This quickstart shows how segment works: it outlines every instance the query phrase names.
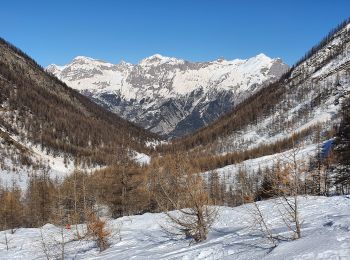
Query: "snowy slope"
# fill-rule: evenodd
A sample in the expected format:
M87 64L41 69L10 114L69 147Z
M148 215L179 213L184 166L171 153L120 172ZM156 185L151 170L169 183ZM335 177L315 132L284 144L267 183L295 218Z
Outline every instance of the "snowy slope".
M47 70L72 87L125 118L141 125L154 132L171 136L178 136L192 131L211 122L266 84L278 78L287 70L288 66L279 59L272 59L263 54L246 60L235 60L229 61L221 59L209 62L201 62L195 63L156 54L142 60L139 64L133 65L122 61L118 64L113 64L91 58L79 56L72 60L72 62L64 66L50 65Z
M283 83L278 87L284 90L274 108L264 114L259 116L256 121L242 127L239 131L235 131L228 135L220 138L215 143L217 152L222 153L250 148L269 143L291 136L294 132L298 132L311 126L320 124L322 131L331 129L339 123L339 112L344 98L350 95L350 25L348 25L333 36L329 43L314 54L309 58L293 69L291 76Z
M12 122L12 127L19 130L11 132L0 125L0 184L5 187L10 187L14 184L18 185L22 190L26 190L30 177L35 174L41 174L45 172L50 178L60 180L72 173L75 170L81 170L89 173L105 167L97 164L88 166L74 163L74 159L71 155L56 151L53 152L46 148L34 144L28 139L23 137L25 130L21 129L20 125ZM149 163L151 159L149 155L135 151L130 150L129 158L141 165L145 165ZM0 116L3 120L10 115L16 115L16 113L10 113L0 110Z
M81 165L76 165L71 156L66 156L62 153L53 154L41 149L39 145L34 145L29 141L20 140L19 136L9 135L12 140L23 147L27 150L26 155L32 163L28 165L22 164L20 159L21 155L21 152L8 145L0 135L0 155L1 159L0 176L0 184L5 187L10 187L14 184L18 185L24 192L28 185L30 177L35 174L39 175L45 172L52 179L62 180L62 179L70 174L75 170L82 170L88 172L92 172L98 169L101 169L101 166L86 167Z
M216 173L217 172L220 179L226 185L227 189L231 188L236 189L236 178L239 171L244 171L253 176L257 174L260 170L264 170L267 168L271 169L278 163L288 163L293 154L293 150L291 149L283 152L247 160L237 164L228 165L221 168L214 169ZM307 164L310 160L314 159L317 154L317 145L310 142L308 144L299 147L296 155L296 159L298 160L299 164L303 163ZM202 175L207 181L212 172L212 171L202 173Z
M53 154L41 149L39 145L34 145L28 141L21 141L17 136L11 135L11 139L27 149L28 158L32 161L31 165L23 165L20 161L20 151L8 146L0 135L0 156L1 160L0 167L0 184L5 187L10 187L14 184L18 185L24 192L27 188L30 178L34 174L40 174L45 172L53 180L61 180L71 174L75 170L80 170L89 173L99 170L105 167L101 165L89 166L79 165L75 164L73 158L62 153L57 153ZM149 155L135 151L131 151L129 157L140 165L144 165L149 164L151 159Z
M301 218L303 222L302 229L302 238L295 241L280 241L276 248L272 248L268 241L264 239L260 231L252 227L252 218L249 212L252 205L248 204L234 208L224 207L219 207L219 217L210 233L207 241L189 246L189 241L182 237L171 237L165 233L159 225L168 225L164 214L155 214L147 213L143 215L125 217L109 221L110 230L115 233L120 227L120 235L115 235L110 241L112 246L101 254L91 240L73 241L66 243L66 259L217 259L274 259L278 260L297 259L350 259L350 197L342 197L300 197ZM9 241L9 252L0 242L0 253L1 259L45 259L41 242L40 229L22 229L17 230L14 234L7 234ZM288 231L279 215L275 209L276 205L273 200L257 202L273 233L288 237ZM41 229L46 242L50 247L52 257L60 253L58 246L54 244L54 239L60 240L59 228L48 224ZM64 230L66 242L73 238L74 230ZM0 235L0 241L4 239L4 230Z

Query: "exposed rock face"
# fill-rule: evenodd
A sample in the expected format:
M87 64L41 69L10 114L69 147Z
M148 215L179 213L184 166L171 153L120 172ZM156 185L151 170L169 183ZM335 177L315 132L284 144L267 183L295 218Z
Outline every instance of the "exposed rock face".
M113 64L81 56L76 57L70 64L64 66L50 65L47 70L69 85L103 106L125 118L159 134L170 137L180 136L193 131L213 121L244 99L257 91L260 87L279 78L289 67L279 59L272 59L262 54L246 60L235 60L229 61L221 59L209 62L190 62L175 58L165 57L157 54L142 60L137 66L122 61L118 64Z

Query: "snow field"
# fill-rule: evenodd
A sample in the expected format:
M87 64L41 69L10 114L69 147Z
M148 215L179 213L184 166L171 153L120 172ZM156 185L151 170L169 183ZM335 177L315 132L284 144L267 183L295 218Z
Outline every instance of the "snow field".
M278 260L285 259L350 259L350 197L346 196L328 197L299 197L302 223L302 238L294 241L280 241L277 247L273 248L258 229L252 228L252 218L250 211L252 205L248 204L233 208L225 207L219 207L219 216L206 241L189 246L189 241L182 237L169 236L161 227L167 224L166 216L162 213L147 213L142 215L130 216L108 221L109 229L115 234L120 228L120 235L115 235L110 239L111 247L100 254L92 240L73 241L66 243L66 259L218 259L274 259ZM13 234L8 234L9 244L9 251L0 242L0 259L45 259L42 247L40 228L20 228ZM275 200L257 202L273 233L283 236L288 236L289 231L283 223L277 210ZM60 253L53 240L60 240L60 228L47 224L42 229L45 241L53 252ZM65 240L73 238L74 226L71 231L64 229ZM0 234L0 241L3 242L4 230ZM82 229L83 225L78 226Z

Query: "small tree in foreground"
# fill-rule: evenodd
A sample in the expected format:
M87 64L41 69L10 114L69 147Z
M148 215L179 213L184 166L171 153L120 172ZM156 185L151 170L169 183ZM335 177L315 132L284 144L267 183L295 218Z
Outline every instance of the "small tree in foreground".
M252 203L252 208L249 209L249 213L252 218L253 222L253 227L254 229L258 229L269 242L269 244L270 242L274 248L278 245L278 238L277 236L273 234L272 229L263 213L260 208L256 201Z
M299 196L302 192L303 180L306 179L305 171L306 167L305 162L299 158L300 154L301 146L297 145L293 141L293 146L291 150L283 155L281 161L277 161L272 170L266 171L262 181L262 183L257 195L258 199L267 198L274 198L274 209L276 209L281 219L287 228L292 233L291 237L287 238L279 236L273 234L267 220L264 216L256 203L253 203L253 208L250 212L254 223L258 228L271 243L276 246L278 241L282 238L295 240L301 238L301 230L302 222L300 216L300 209Z
M92 211L88 213L87 224L88 234L92 236L93 240L97 242L96 243L100 251L101 252L105 250L109 247L108 239L111 235L110 231L107 230L106 225L106 221L97 216L94 212L92 212Z
M285 156L284 161L284 167L282 175L288 176L289 181L283 186L286 188L279 189L280 193L280 197L279 210L285 224L292 233L292 240L301 238L301 226L302 224L300 218L300 205L298 195L300 194L301 190L302 179L305 179L305 176L302 176L306 167L304 162L298 158L301 148L293 142L293 147L288 155Z
M217 210L214 206L209 206L211 203L207 189L202 177L196 174L192 174L188 162L178 156L174 164L165 165L162 169L160 174L161 176L158 181L158 192L156 196L156 200L161 210L164 211L171 223L172 228L176 230L174 231L166 230L173 234L184 235L194 241L199 242L206 240L207 235L217 216ZM178 211L169 212L168 211L173 209Z

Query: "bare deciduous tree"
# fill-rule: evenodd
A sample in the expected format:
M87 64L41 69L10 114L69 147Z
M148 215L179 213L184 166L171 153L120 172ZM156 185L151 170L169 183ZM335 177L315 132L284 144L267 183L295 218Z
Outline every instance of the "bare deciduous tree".
M287 228L292 232L292 240L301 238L301 227L302 223L300 219L300 206L298 196L300 194L301 188L302 179L306 179L304 175L306 167L304 161L298 158L302 146L293 142L293 147L290 152L285 155L283 159L283 167L280 174L283 176L286 176L285 181L282 185L282 187L278 189L279 193L279 197L277 205L277 207Z
M200 175L190 173L189 165L186 160L178 156L175 161L163 167L161 173L161 177L159 180L158 185L159 191L156 197L156 200L161 210L164 211L171 223L172 230L166 229L173 234L184 235L192 240L192 241L199 242L206 240L207 235L217 216L217 209L213 206L209 206L211 203L205 182ZM170 209L174 209L178 211L171 212Z
M271 243L274 248L278 245L278 237L274 234L273 233L271 227L268 223L267 219L264 215L259 206L256 202L254 202L250 205L253 206L249 208L249 213L253 220L253 227L251 228L257 229L261 232L266 239Z

